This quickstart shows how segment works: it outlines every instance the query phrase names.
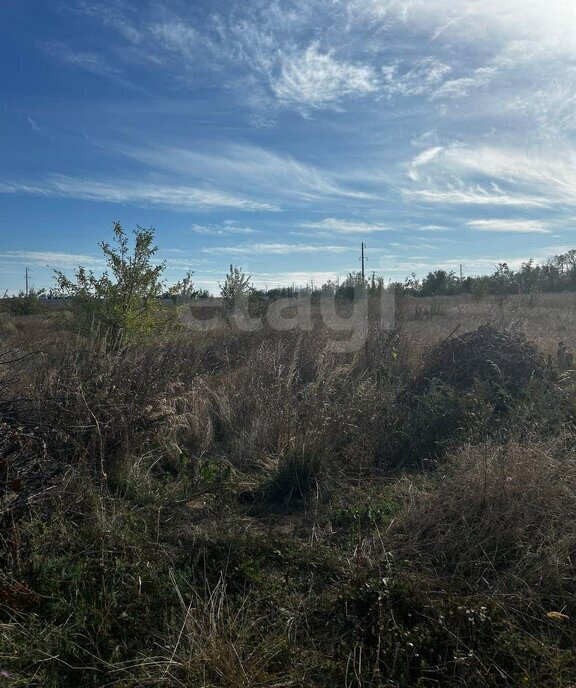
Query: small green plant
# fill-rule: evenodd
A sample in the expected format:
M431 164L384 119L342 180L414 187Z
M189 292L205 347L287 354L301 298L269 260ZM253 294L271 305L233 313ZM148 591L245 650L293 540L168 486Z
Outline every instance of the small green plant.
M153 259L158 249L154 244L154 229L137 228L134 232L134 244L131 251L129 237L117 221L114 225L114 245L104 242L100 243L108 269L100 277L80 266L75 272L75 281L71 280L60 271L56 271L56 281L60 294L73 299L72 308L82 329L87 330L97 326L109 332L114 336L121 334L130 338L149 333L160 325L160 305L158 299L163 290L162 274L165 269L165 263L154 264Z

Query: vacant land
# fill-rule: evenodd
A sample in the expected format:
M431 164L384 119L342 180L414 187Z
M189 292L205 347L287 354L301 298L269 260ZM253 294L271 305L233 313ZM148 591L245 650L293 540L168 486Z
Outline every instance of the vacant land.
M129 345L101 334L77 335L65 311L0 319L0 686L153 686L210 688L496 686L567 687L576 683L576 379L570 347L576 333L576 293L535 296L400 298L393 332L370 327L366 344L353 353L326 353L329 334L319 321L311 332L237 331L227 325L208 333L178 331Z

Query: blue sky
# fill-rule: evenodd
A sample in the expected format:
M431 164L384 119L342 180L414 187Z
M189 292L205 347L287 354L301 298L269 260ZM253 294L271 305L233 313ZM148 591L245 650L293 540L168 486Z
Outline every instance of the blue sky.
M514 265L574 247L576 187L576 4L571 0L394 0L138 0L2 0L0 18L0 291L20 289L26 265L36 286L50 286L53 267L69 272L78 264L101 269L97 242L111 237L112 222L155 227L168 281L177 281L188 268L195 270L197 284L214 289L231 262L245 267L257 286L323 281L359 268L360 241L367 243L368 269L393 280L439 267L479 274L505 260Z

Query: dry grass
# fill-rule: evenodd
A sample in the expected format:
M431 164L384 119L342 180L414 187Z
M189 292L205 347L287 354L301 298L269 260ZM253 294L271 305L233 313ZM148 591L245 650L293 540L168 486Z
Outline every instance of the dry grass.
M569 600L574 592L574 549L576 545L576 524L571 516L576 507L576 461L572 453L551 443L524 445L513 443L501 446L488 443L473 447L464 447L452 455L439 475L419 485L412 482L401 484L403 502L392 528L394 539L404 555L438 575L452 577L474 590L486 588L538 594Z
M0 551L0 686L149 686L221 688L289 687L410 688L414 686L568 687L576 671L573 627L576 604L574 581L576 483L574 378L565 344L576 331L576 295L474 300L466 297L402 300L398 305L398 327L392 334L371 327L367 344L355 353L327 353L328 332L318 324L312 332L237 332L227 327L209 334L183 333L131 347L96 334L86 339L73 335L63 313L2 320L0 334L0 409L7 425L0 426L0 491L8 505L16 501L25 507L9 523ZM538 378L527 373L501 404L488 395L486 354L473 335L461 337L481 360L473 376L432 374L424 362L452 356L454 345L443 343L456 329L459 336L488 324L498 331L491 350L523 334L541 353ZM42 447L47 465L58 468L57 484L41 500L33 500L39 452L27 462L26 447Z

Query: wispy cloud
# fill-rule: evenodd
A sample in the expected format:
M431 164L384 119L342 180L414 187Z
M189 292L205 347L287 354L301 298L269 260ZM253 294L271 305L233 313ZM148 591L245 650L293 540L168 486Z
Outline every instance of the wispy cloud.
M535 220L494 219L489 219L485 220L478 220L470 221L466 224L474 230L486 232L511 233L523 233L546 234L553 233L547 227L545 223Z
M31 130L37 133L41 133L43 131L40 127L36 122L31 116L27 116L27 121L30 126Z
M282 255L309 253L345 253L355 249L346 246L311 244L266 243L251 243L237 246L223 247L209 247L202 249L204 253L217 254L226 254L249 255L259 254Z
M202 35L192 26L188 23L180 21L173 21L169 22L155 23L150 26L150 31L152 35L166 50L177 53L185 57L191 57L197 49L201 47L204 43Z
M197 234L217 236L236 234L251 234L256 233L256 230L249 227L239 226L233 221L227 221L221 225L203 225L195 224L191 226L191 230Z
M377 196L353 183L353 176L340 175L297 160L288 155L281 155L257 146L233 144L220 146L215 150L206 151L168 146L120 146L119 150L126 155L152 166L187 178L218 179L218 183L236 193L258 193L269 198L309 201L330 198L346 198L364 200L374 200Z
M326 232L345 234L369 234L386 231L391 231L392 228L381 224L368 223L360 221L354 221L331 218L327 218L321 221L308 223L304 223L303 227L320 230Z
M83 265L87 267L96 267L106 265L103 259L88 255L49 251L7 251L0 254L0 258L23 265L28 264L36 265L44 267L63 268L75 267L79 265Z
M261 211L277 211L278 207L267 203L263 203L211 189L182 186L130 182L123 179L101 181L80 179L63 176L55 176L39 184L33 185L10 182L0 182L0 193L21 194L54 197L78 198L86 200L114 203L127 203L143 206L156 205L171 209L184 211L194 209L233 208L238 210Z
M443 147L436 147L417 156L410 165L409 177L424 188L407 192L410 196L432 202L460 203L509 206L522 205L529 207L551 207L559 204L572 205L576 202L576 156L569 151L554 148L533 153L508 147L480 146L476 147L454 145Z
M370 16L383 23L407 26L415 30L424 31L435 41L441 37L445 41L449 40L460 45L469 44L471 40L484 40L489 45L509 40L536 40L545 46L547 50L564 53L573 52L576 46L573 29L576 18L576 9L571 0L557 0L552 11L548 0L507 0L504 4L498 0L484 0L480 3L475 0L399 0L383 3L378 0L352 0L352 4L361 7L365 16Z
M319 108L337 102L350 95L366 95L377 90L376 74L371 66L359 65L336 59L333 52L321 52L317 43L312 43L304 52L296 52L282 57L279 77L271 82L272 90L281 103L289 103L314 108Z
M310 111L331 108L357 98L380 95L431 98L439 102L464 97L495 82L502 75L512 74L521 65L527 66L523 79L533 94L535 77L545 88L552 83L548 73L540 74L529 66L556 60L555 77L565 79L558 68L564 58L576 55L576 42L573 29L576 13L572 0L556 0L552 12L548 0L484 0L293 0L289 2L247 3L230 0L224 10L210 7L210 12L187 11L184 4L164 5L144 0L135 11L130 3L107 0L91 1L75 0L76 9L118 32L127 45L116 52L132 62L135 54L182 83L185 76L204 69L220 76L233 68L235 77L226 84L245 103L262 111L254 120L272 119L274 108L294 108L305 114ZM103 65L90 53L84 53L85 68L102 69ZM406 58L406 42L411 41L410 59ZM463 49L472 58L461 60Z
M551 205L543 198L519 195L511 195L494 190L487 189L480 186L473 188L438 190L404 190L404 195L409 198L426 203L454 205L476 205L489 206L545 208Z
M453 70L450 66L433 57L426 57L411 68L404 69L402 62L382 67L383 83L382 87L385 93L391 96L399 95L404 97L424 95L430 95L438 91L446 76Z
M108 3L97 0L77 0L67 4L66 9L71 12L88 16L98 20L101 23L114 29L125 39L134 44L140 44L145 38L147 33L145 27L138 26L138 22L141 17L140 13L133 8L127 3L122 2Z
M438 225L424 225L416 228L417 231L422 232L449 232L454 230L449 227Z
M425 150L419 154L411 161L410 169L408 176L414 181L419 181L419 175L418 168L426 165L431 162L441 153L444 148L441 146L437 146Z
M45 43L42 47L47 54L51 57L70 66L80 68L93 73L107 77L118 78L121 73L119 69L109 63L108 59L102 54L92 52L76 51L61 43Z
M492 66L481 67L474 70L472 75L467 77L461 77L457 79L447 81L433 93L433 99L451 99L462 98L468 95L471 90L480 88L489 85L493 79L497 76L498 72L497 68Z

